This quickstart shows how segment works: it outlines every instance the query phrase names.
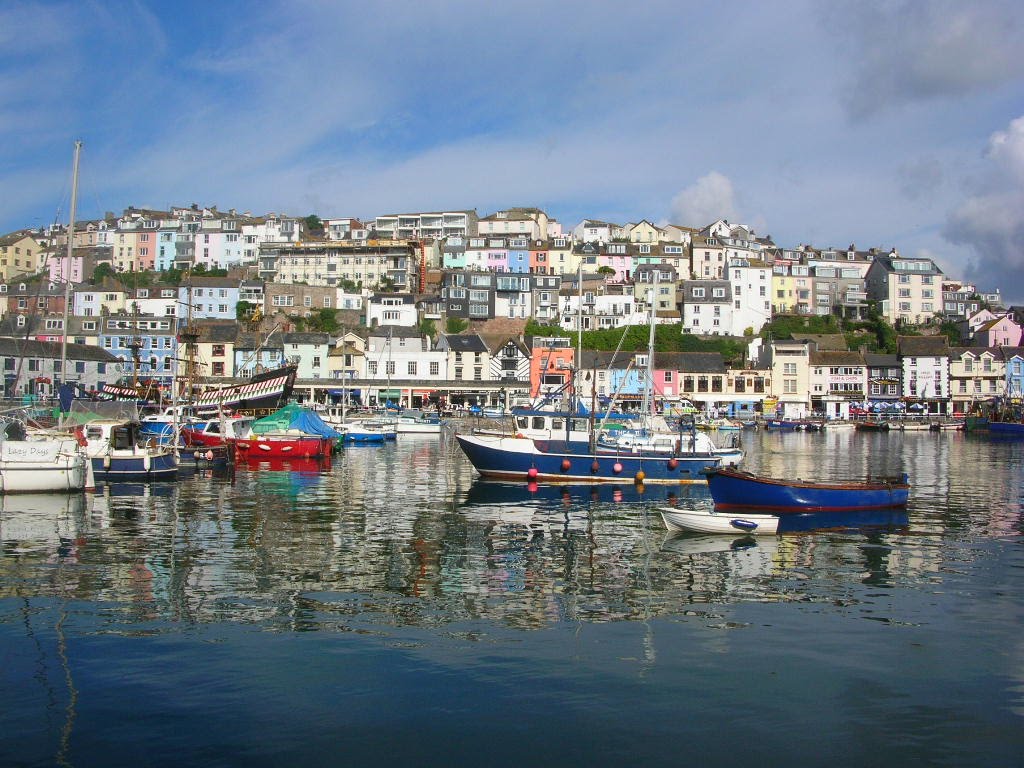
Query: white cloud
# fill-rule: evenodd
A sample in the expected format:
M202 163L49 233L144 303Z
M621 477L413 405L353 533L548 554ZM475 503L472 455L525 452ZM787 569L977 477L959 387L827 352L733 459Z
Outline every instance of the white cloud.
M980 178L974 182L975 192L949 215L943 234L950 242L965 247L969 252L965 275L966 279L978 282L981 289L1002 288L1004 300L1013 303L1024 303L1024 285L1021 280L1024 270L1024 159L1024 116L1012 121L1007 130L995 132L990 138L986 154L987 166Z
M673 198L671 206L671 222L687 226L702 227L719 219L738 220L732 183L728 177L716 171L712 171L679 193Z

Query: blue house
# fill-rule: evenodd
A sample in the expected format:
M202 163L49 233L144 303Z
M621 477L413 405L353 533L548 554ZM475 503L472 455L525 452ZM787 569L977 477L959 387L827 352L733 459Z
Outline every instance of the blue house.
M1015 399L1019 402L1024 398L1024 347L1001 347L1002 354L1006 365L1006 386L1005 393L1008 398Z

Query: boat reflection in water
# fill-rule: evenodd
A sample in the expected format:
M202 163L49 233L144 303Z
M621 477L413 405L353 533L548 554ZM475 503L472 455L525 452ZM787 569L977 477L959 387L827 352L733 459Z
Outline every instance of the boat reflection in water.
M7 552L46 552L61 556L67 555L67 548L82 535L85 524L86 499L84 493L60 494L33 494L0 495L0 543Z

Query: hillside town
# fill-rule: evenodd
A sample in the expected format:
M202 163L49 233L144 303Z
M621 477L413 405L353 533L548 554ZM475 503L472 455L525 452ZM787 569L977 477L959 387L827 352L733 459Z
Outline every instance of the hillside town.
M848 418L857 411L910 409L936 415L963 413L988 400L1020 397L1024 384L1024 307L1004 307L997 287L972 285L945 274L931 258L903 256L896 248L783 246L743 225L720 220L698 227L642 222L619 224L587 219L568 229L538 208L512 208L481 217L475 210L389 214L371 220L260 215L192 204L163 211L134 208L74 225L15 231L0 237L0 345L6 399L46 401L63 381L87 393L141 383L172 399L188 386L228 384L289 363L299 367L293 396L301 402L352 402L367 406L509 409L570 389L585 402L637 407L645 391L666 411L693 406L704 413L746 417L769 412L789 418ZM667 325L696 340L736 339L744 344L741 359L728 359L719 351L595 350L580 343L584 332ZM894 349L853 348L844 334L807 331L779 338L761 332L781 317L884 321L895 329ZM957 328L957 338L936 332L939 326ZM528 322L545 333L527 333Z

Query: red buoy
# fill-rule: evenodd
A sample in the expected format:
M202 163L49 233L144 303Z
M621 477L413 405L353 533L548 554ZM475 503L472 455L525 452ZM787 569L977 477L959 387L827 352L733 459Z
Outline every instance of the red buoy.
M536 467L532 467L528 470L527 475L529 479L533 480L537 477L539 473Z
M566 472L571 468L571 463L569 459L563 459L561 463L561 471Z
M678 466L678 461L674 456L667 461L667 466L669 470L675 470Z
M600 470L600 465L598 461L594 459L591 466L591 472L596 475Z
M615 462L612 468L614 474L618 474L622 472L623 468L622 464L619 462Z

